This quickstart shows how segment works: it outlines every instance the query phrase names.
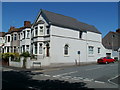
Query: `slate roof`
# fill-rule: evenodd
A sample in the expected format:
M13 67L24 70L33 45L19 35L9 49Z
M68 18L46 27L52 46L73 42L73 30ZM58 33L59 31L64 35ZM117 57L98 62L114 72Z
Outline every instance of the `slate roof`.
M41 9L41 12L42 14L46 19L49 23L50 24L58 26L72 29L82 31L89 31L101 34L101 32L100 32L93 26L79 21L74 18L66 16L52 12Z
M24 27L10 29L9 28L8 32L4 33L6 34L9 34L15 32L19 32L26 28L31 28L31 26L22 26ZM32 25L32 24L31 23L31 25Z

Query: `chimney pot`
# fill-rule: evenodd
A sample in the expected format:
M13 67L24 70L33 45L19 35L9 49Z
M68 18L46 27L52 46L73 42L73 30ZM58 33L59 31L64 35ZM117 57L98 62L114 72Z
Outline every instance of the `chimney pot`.
M24 21L24 26L26 27L31 26L31 22L29 21Z
M120 33L120 28L115 31L118 33Z

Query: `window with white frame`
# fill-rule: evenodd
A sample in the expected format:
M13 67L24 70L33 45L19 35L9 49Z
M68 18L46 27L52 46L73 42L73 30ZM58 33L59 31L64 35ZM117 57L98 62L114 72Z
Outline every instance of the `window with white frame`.
M16 46L14 46L14 53L16 53Z
M17 40L17 34L14 34L14 40Z
M37 53L37 43L35 43L34 46L35 47L34 50L36 51L34 51L36 55Z
M31 31L27 30L27 38L30 38L30 32Z
M88 53L90 54L94 54L94 47L93 46L89 46L88 49Z
M39 35L38 34L38 27L35 27L35 36Z
M100 54L100 50L101 50L99 46L98 48L98 54Z
M0 43L2 43L2 38L0 38Z
M40 42L39 47L39 54L42 54L42 44Z
M7 42L7 36L5 36L5 42Z
M64 46L64 55L68 55L69 49L68 51L69 47L67 44Z
M29 51L29 45L26 45L26 51L30 52Z
M22 32L20 37L21 39L22 41Z
M40 31L40 35L44 34L43 33L43 26L41 26L39 27Z
M10 42L10 36L8 36L8 42Z
M79 32L79 38L82 38L82 33L84 32L80 31Z
M50 25L46 26L47 30L47 34L50 34Z

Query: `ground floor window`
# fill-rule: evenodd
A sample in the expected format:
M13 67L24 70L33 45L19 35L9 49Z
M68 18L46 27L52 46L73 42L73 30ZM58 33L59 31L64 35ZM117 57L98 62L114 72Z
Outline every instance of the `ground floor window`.
M39 44L39 54L42 54L42 44Z
M29 45L26 45L26 51L30 52L29 51Z
M16 52L16 46L14 46L14 52Z
M23 52L25 52L25 45L23 45Z
M35 48L34 51L35 49L35 54L37 54L37 43L34 44Z
M88 48L88 52L89 54L93 54L94 52L94 47L93 46L89 46Z
M7 52L9 52L9 47L7 47Z

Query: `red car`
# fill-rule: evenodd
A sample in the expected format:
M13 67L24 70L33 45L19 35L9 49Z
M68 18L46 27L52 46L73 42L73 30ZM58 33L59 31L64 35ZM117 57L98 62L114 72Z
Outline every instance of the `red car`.
M113 62L114 64L115 60L115 59L110 58L112 57L101 57L103 58L99 58L97 61L97 63L100 63L98 64L103 63L107 64Z

